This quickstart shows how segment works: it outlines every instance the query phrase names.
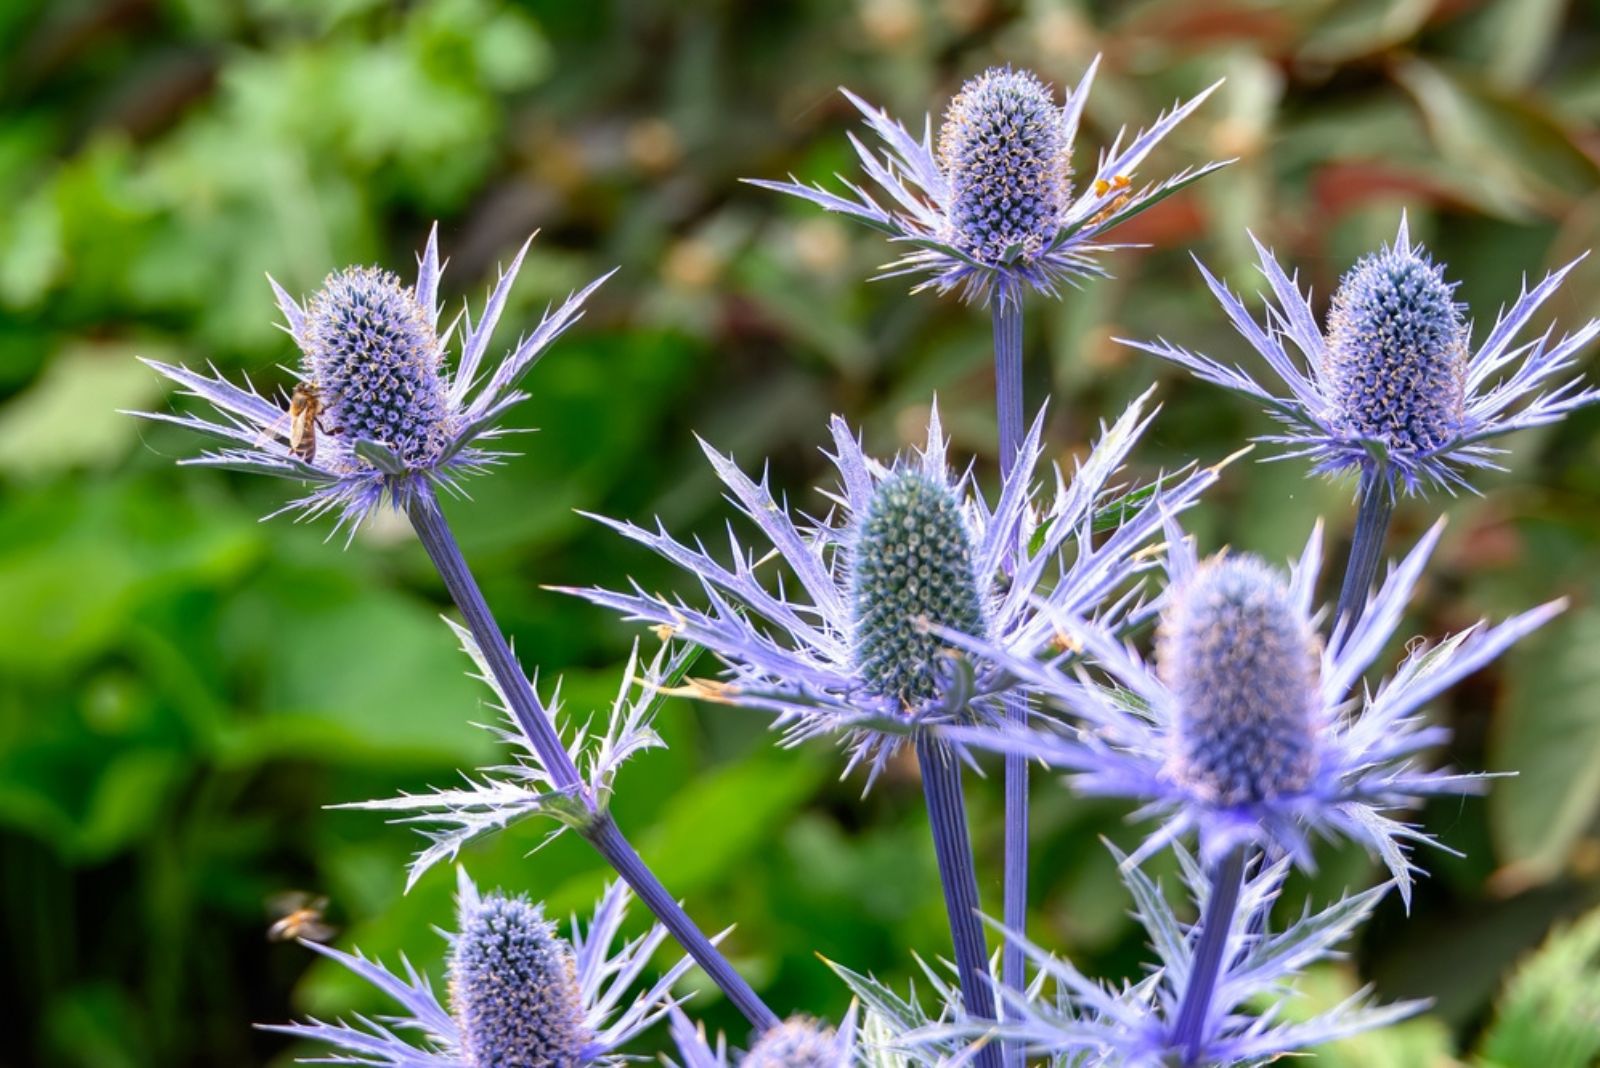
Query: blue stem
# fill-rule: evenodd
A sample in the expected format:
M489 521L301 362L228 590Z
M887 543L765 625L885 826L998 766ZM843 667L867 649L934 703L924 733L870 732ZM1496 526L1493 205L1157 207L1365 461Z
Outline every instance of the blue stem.
M1182 1000L1173 1037L1173 1047L1183 1053L1185 1066L1199 1065L1207 1035L1206 1022L1209 1016L1242 886L1245 863L1245 850L1236 848L1213 866L1210 875L1210 894L1189 981Z
M1335 623L1344 622L1348 627L1359 614L1371 589L1383 556L1384 545L1395 503L1395 492L1389 480L1385 464L1363 464L1361 475L1357 521L1335 615Z
M1020 475L1014 468L1022 445L1024 412L1022 346L1022 310L1020 296L1010 300L996 299L992 312L995 353L996 398L999 433L999 457L1003 477ZM1004 857L1003 914L1006 927L1020 934L1026 931L1029 856L1029 767L1026 758L1010 753L1004 758ZM1008 988L1019 991L1024 988L1024 958L1021 948L1008 939L1002 949L1002 980ZM1003 703L1009 720L1026 721L1026 701L1012 696ZM1007 1042L1004 1057L1009 1068L1020 1068L1024 1058L1021 1044Z
M974 862L966 821L960 762L948 746L930 735L920 735L915 743L954 949L961 992L967 1016L980 1021L995 1021L994 992L989 981L988 955L980 914ZM990 1042L977 1051L978 1068L1000 1068L999 1050Z
M623 835L608 812L602 814L585 830L585 836L599 853L603 856L716 984L721 988L759 1033L779 1025L778 1019L700 930L679 904L668 892Z
M760 1033L778 1024L777 1017L737 973L638 856L607 813L599 811L549 717L502 634L466 562L431 488L424 487L409 496L405 510L418 536L464 618L516 720L556 785L583 798L594 817L582 833Z

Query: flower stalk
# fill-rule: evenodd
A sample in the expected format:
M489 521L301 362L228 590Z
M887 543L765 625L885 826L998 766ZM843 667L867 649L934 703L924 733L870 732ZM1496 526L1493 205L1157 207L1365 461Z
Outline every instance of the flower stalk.
M1357 520L1336 610L1335 622L1352 623L1362 608L1376 578L1395 504L1395 493L1384 464L1379 462L1365 465L1361 469Z
M478 644L490 670L511 711L559 788L572 791L593 815L581 833L611 865L696 962L761 1033L777 1024L778 1019L665 889L585 787L581 776L563 744L549 715L523 673L494 618L448 524L431 487L422 487L406 501L406 514Z
M1002 472L1013 472L1023 437L1022 305L1019 294L1013 299L997 299L992 306L992 320L995 350L995 371L999 458ZM1020 933L1026 930L1029 853L1029 769L1027 760L1019 754L1007 754L1004 760L1004 846L1003 915L1006 928ZM1020 946L1008 940L1002 950L1002 981L1013 990L1024 989L1024 956ZM1027 709L1025 698L1013 695L1005 701L1007 719L1019 724L1026 723ZM1022 1048L1008 1042L1005 1048L1007 1064L1015 1068L1022 1063Z
M1226 963L1224 959L1244 878L1245 852L1244 847L1235 847L1213 866L1210 875L1210 890L1190 979L1180 1008L1172 1045L1184 1052L1186 1066L1200 1063L1208 1030L1206 1026L1218 980Z
M966 821L960 762L950 747L924 732L917 739L916 750L953 943L962 997L967 1018L982 1021L995 1021L994 993L989 981L988 956L980 913L974 861ZM1000 1068L999 1049L991 1042L978 1052L976 1062L979 1068Z

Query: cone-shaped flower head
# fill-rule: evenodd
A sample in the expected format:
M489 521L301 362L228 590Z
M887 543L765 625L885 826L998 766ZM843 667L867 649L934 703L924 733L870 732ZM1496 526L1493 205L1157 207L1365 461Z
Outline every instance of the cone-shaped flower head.
M838 1035L833 1028L817 1020L802 1016L794 1016L764 1033L741 1061L741 1068L844 1068L848 1049L842 1049Z
M1467 330L1460 306L1453 299L1453 285L1445 281L1442 266L1435 265L1417 248L1396 246L1365 257L1345 276L1335 294L1328 322L1326 374L1339 423L1355 434L1383 442L1392 449L1426 454L1447 443L1459 432L1466 399Z
M1319 708L1320 642L1280 574L1255 557L1226 555L1206 561L1174 595L1161 617L1158 642L1158 667L1178 706L1176 773L1225 806L1299 794L1308 786L1314 773L1315 732Z
M1471 488L1467 476L1474 469L1499 467L1492 439L1515 430L1553 423L1575 408L1600 400L1600 391L1585 387L1580 377L1560 378L1572 370L1582 349L1600 334L1600 319L1558 338L1551 329L1522 343L1518 338L1578 261L1550 274L1503 310L1475 351L1469 351L1470 330L1445 274L1411 238L1403 217L1394 244L1361 259L1335 290L1325 330L1319 328L1309 295L1260 242L1254 242L1271 293L1265 322L1259 321L1235 294L1201 264L1202 276L1234 327L1266 361L1287 391L1287 395L1256 380L1243 368L1160 340L1123 342L1185 367L1202 379L1243 394L1261 404L1285 429L1259 439L1288 447L1287 455L1310 457L1317 473L1379 472L1390 488L1416 494L1430 488Z
M500 422L526 395L518 385L549 344L582 315L582 302L609 274L594 282L549 314L501 360L486 364L492 338L528 246L524 245L497 283L479 320L443 334L460 338L461 351L453 369L446 364L438 290L442 270L435 231L420 258L416 286L405 286L394 274L369 266L335 271L304 306L272 282L287 331L301 350L299 380L287 404L220 377L154 361L145 362L214 409L210 414L129 413L190 428L224 444L182 463L273 475L309 484L312 491L285 507L311 516L333 511L351 530L384 502L407 508L423 489L453 488L461 478L496 463L507 454L485 447L506 432Z
M972 542L961 513L961 505L950 487L912 469L891 476L876 487L857 533L850 572L855 654L860 673L873 694L911 705L936 697L939 655L947 646L930 629L936 625L976 636L983 632L983 613L973 568Z
M1072 146L1061 110L1054 102L1050 88L1029 72L996 67L967 82L948 107L939 140L939 155L950 185L949 238L954 246L981 263L998 268L1020 257L1035 258L1056 234L1061 215L1069 203Z
M1314 626L1314 590L1321 559L1320 526L1288 574L1249 557L1218 556L1202 562L1176 523L1168 531L1167 579L1154 664L1100 625L1056 616L1063 634L1103 670L1104 678L987 645L981 652L1072 713L1080 723L1064 734L1057 718L1040 714L1030 729L957 725L947 732L954 741L1027 756L1066 769L1084 794L1130 798L1164 822L1133 855L1134 863L1194 830L1208 865L1245 843L1271 847L1309 869L1314 838L1349 838L1381 857L1407 901L1413 871L1408 845L1433 842L1427 833L1389 814L1431 796L1482 792L1484 777L1428 768L1419 757L1449 739L1449 731L1423 718L1422 707L1561 611L1563 602L1551 602L1491 627L1481 624L1431 645L1414 641L1393 675L1376 685L1364 681L1369 668L1394 638L1407 601L1443 528L1442 520L1388 575L1358 613L1321 640Z
M678 1063L666 1058L667 1065L688 1068L847 1068L862 1061L863 1050L857 1040L856 1022L859 1005L854 1003L837 1030L823 1021L803 1016L793 1016L759 1036L748 1052L730 1051L724 1036L719 1035L714 1044L707 1038L704 1026L690 1021L678 1008L672 1008L670 1016L672 1035L681 1059Z
M882 203L863 188L846 181L847 196L800 183L752 180L752 184L798 197L872 227L913 250L886 267L881 277L922 274L927 279L915 289L959 290L966 300L1012 302L1029 288L1053 295L1062 282L1104 273L1099 255L1118 246L1101 242L1107 231L1222 165L1208 164L1150 184L1134 185L1134 174L1151 152L1216 86L1164 114L1124 146L1121 133L1102 154L1092 180L1078 191L1071 184L1071 164L1078 127L1098 64L1098 58L1058 107L1052 88L1029 72L996 67L968 81L948 106L936 148L930 127L919 139L885 112L844 90L884 146L881 156L851 136L862 167L884 196Z
M1163 518L1187 507L1216 477L1215 469L1195 470L1129 497L1108 497L1108 486L1150 418L1141 397L1108 429L1070 482L1058 471L1054 500L1034 502L1032 471L1039 458L1042 420L1036 420L993 504L980 493L968 473L953 473L935 409L925 446L888 464L872 459L842 419L833 419L833 459L841 484L821 520L797 511L723 455L707 448L707 455L740 512L772 550L747 548L730 526L728 564L699 543L678 542L663 528L602 519L608 526L662 555L698 582L706 605L643 590L566 589L712 651L727 667L727 679L693 681L686 689L695 696L770 712L788 745L825 734L841 739L851 760L869 767L868 786L906 739L953 725L1000 719L1011 678L970 648L975 644L1034 652L1056 633L1051 608L1089 617L1154 614L1137 596L1130 580L1155 562L1144 546L1162 530Z
M407 960L394 972L373 959L307 941L306 947L337 962L399 1002L403 1012L345 1022L304 1021L266 1028L331 1046L332 1050L312 1059L319 1063L383 1064L413 1068L617 1068L628 1059L617 1051L678 1005L670 990L693 964L685 957L629 1002L623 1000L668 935L658 922L643 936L617 945L630 894L621 881L609 884L586 927L573 918L569 938L561 938L538 905L496 892L483 896L462 871L457 895L458 931L452 935L448 965L450 1010L441 1004L430 980Z
M542 906L496 892L485 896L461 916L461 928L454 938L449 967L451 1004L461 1029L461 1049L475 1068L526 1068L533 1065L566 1068L583 1063L592 1038L587 1026L572 947L557 935L555 925L544 918Z
M318 386L327 424L343 435L386 443L407 467L422 468L437 462L449 440L452 421L443 369L441 344L428 314L417 301L415 292L391 272L358 266L332 274L309 302L298 341L304 354L302 378ZM365 458L351 457L353 463L373 467Z

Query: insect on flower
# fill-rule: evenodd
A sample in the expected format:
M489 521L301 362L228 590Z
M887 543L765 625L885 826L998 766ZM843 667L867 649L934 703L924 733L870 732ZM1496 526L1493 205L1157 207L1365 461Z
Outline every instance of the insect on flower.
M235 385L218 375L147 360L151 367L212 407L211 414L128 413L182 426L221 441L224 445L181 463L266 474L310 484L311 491L282 509L314 516L330 512L352 529L384 502L404 508L425 488L454 489L462 478L500 461L507 454L484 447L508 431L500 423L512 407L527 397L518 385L546 347L581 316L583 302L610 274L600 277L546 316L497 364L485 365L491 340L529 245L525 244L499 279L480 318L461 332L460 357L452 371L444 359L454 328L440 329L439 283L442 270L435 228L420 259L416 284L407 285L391 272L372 267L352 267L330 274L319 291L303 304L272 282L285 327L301 351L300 379L286 412L249 384Z

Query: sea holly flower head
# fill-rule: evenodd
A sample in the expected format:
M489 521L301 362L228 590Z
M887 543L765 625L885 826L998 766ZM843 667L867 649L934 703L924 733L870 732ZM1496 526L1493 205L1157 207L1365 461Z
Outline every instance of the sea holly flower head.
M1141 551L1167 515L1186 507L1216 477L1213 470L1191 472L1123 500L1111 512L1127 514L1120 526L1097 539L1096 523L1107 515L1107 484L1148 421L1142 397L1110 428L1070 484L1058 473L1055 500L1035 511L1031 474L1040 452L1041 421L1036 421L993 507L977 491L971 473L952 475L936 409L923 448L886 465L869 458L842 419L833 419L834 461L842 484L831 511L819 520L797 515L722 454L705 451L743 516L754 524L799 584L765 582L766 553L747 550L730 528L731 565L724 565L700 543L686 544L657 529L601 518L602 523L654 550L695 577L708 606L645 591L567 590L709 649L727 665L727 679L691 683L691 695L766 710L791 744L820 735L839 736L849 753L849 766L867 765L869 787L891 755L914 733L996 717L1006 678L991 665L953 653L948 633L978 635L1002 648L1032 650L1052 637L1051 607L1084 616L1128 611L1127 581L1151 563Z
M1215 89L1215 85L1164 115L1124 147L1122 134L1101 156L1093 178L1078 190L1071 183L1076 134L1098 64L1097 58L1061 107L1054 102L1052 89L1030 72L995 67L968 81L949 105L935 147L931 118L919 140L897 121L848 90L842 90L884 145L881 156L850 136L864 170L887 199L887 208L865 189L842 178L848 196L801 183L750 180L753 185L796 196L882 231L911 250L885 268L882 277L924 275L916 289L957 290L970 302L1015 302L1029 288L1050 294L1077 277L1104 273L1097 258L1117 246L1101 241L1109 230L1224 164L1215 163L1184 171L1156 183L1134 186L1135 172L1159 142Z
M467 314L461 326L460 355L452 371L444 355L457 325L441 331L438 286L442 272L435 228L420 259L416 285L408 286L392 273L373 267L353 267L333 273L304 306L272 281L286 329L302 352L290 408L257 392L247 378L242 386L232 384L214 370L207 373L149 360L145 363L212 407L211 414L129 413L194 429L223 443L183 463L268 474L309 484L312 490L285 508L310 516L336 512L339 524L353 528L386 501L404 509L424 487L456 488L460 479L498 461L505 453L486 447L508 431L501 424L509 409L527 397L518 385L548 345L582 315L582 303L610 274L600 277L546 316L497 365L485 366L489 346L527 249L526 243L499 279L477 324Z
M1135 901L1134 916L1147 931L1159 963L1144 980L1113 989L1086 977L1069 963L1016 932L999 927L1049 982L1028 993L996 985L1008 1011L1002 1025L960 1019L922 1032L929 1041L982 1033L1023 1043L1031 1054L1062 1064L1152 1068L1181 1065L1246 1068L1278 1062L1282 1057L1397 1022L1424 1010L1426 1002L1413 1001L1377 1006L1368 988L1332 1009L1305 1020L1289 1022L1252 1004L1264 994L1279 1001L1293 995L1293 980L1309 966L1337 955L1337 947L1367 919L1392 884L1386 883L1313 912L1309 909L1280 932L1271 929L1271 914L1292 864L1287 857L1268 865L1257 860L1243 882L1226 931L1206 1013L1187 1035L1178 1023L1192 983L1205 981L1198 954L1205 921L1189 924L1180 919L1158 883L1119 855L1123 878ZM1178 853L1189 898L1200 916L1216 887L1210 885L1200 864L1181 848Z
M670 988L693 966L688 957L681 960L619 1012L623 1000L667 935L659 924L613 951L631 895L620 881L607 886L586 928L572 918L569 938L561 938L540 905L496 892L483 895L462 871L457 894L458 928L450 939L448 1007L440 1003L428 978L402 958L400 975L375 960L311 942L302 944L344 966L400 1003L402 1013L343 1022L304 1021L265 1028L331 1046L334 1051L313 1060L414 1068L505 1068L522 1065L620 1065L627 1058L618 1051L677 1005Z
M1313 594L1321 553L1320 524L1296 565L1283 575L1254 557L1225 555L1201 562L1175 523L1168 536L1168 590L1162 597L1156 664L1096 624L1060 618L1059 624L1110 681L1092 675L1081 665L1070 675L1059 664L972 643L973 651L1000 659L1032 687L1063 705L1079 722L1066 730L1040 715L1028 729L957 728L950 731L960 742L1028 755L1067 770L1080 793L1135 799L1162 824L1134 854L1135 862L1194 830L1208 865L1246 843L1279 850L1303 867L1312 868L1311 840L1343 836L1361 843L1382 858L1408 904L1413 866L1407 846L1434 843L1429 835L1389 814L1429 796L1482 792L1485 777L1428 769L1417 762L1423 752L1448 740L1449 730L1429 724L1420 713L1426 704L1561 611L1564 602L1549 603L1492 627L1481 623L1433 645L1412 642L1397 671L1373 689L1362 678L1394 636L1404 608L1444 527L1441 520L1388 576L1353 620L1336 625L1325 641L1318 636Z
M429 843L413 858L408 871L408 891L432 865L454 858L467 843L531 817L546 817L555 824L542 846L566 829L585 830L608 809L617 774L628 758L664 744L652 723L667 693L682 682L702 650L694 646L664 643L648 664L641 666L637 642L628 659L616 697L598 728L592 717L577 721L563 712L558 688L547 703L581 784L564 790L521 729L469 629L446 619L476 669L476 676L492 688L501 725L487 728L513 753L511 762L483 769L475 776L465 776L463 785L389 798L332 806L391 813L393 822L413 825Z
M1261 243L1255 244L1271 293L1265 323L1258 321L1229 289L1200 264L1205 281L1233 325L1281 379L1287 395L1261 384L1244 370L1161 340L1122 342L1188 368L1200 378L1254 398L1287 429L1260 439L1288 447L1284 457L1308 456L1320 474L1378 470L1391 488L1415 495L1430 488L1471 488L1467 477L1473 469L1496 468L1502 450L1489 442L1514 430L1553 423L1572 410L1600 399L1600 392L1569 375L1581 350L1600 333L1600 320L1591 320L1575 332L1555 338L1552 328L1519 344L1518 337L1578 262L1551 273L1531 290L1525 286L1474 352L1470 348L1470 328L1443 271L1411 237L1403 216L1394 244L1361 259L1343 279L1333 297L1325 331L1318 328L1309 297Z
M823 1021L805 1016L793 1016L760 1035L747 1052L729 1051L725 1038L719 1035L714 1045L708 1040L703 1025L694 1024L677 1006L670 1010L670 1029L684 1068L853 1068L858 1058L856 1022L858 1009L853 1005L837 1029Z

